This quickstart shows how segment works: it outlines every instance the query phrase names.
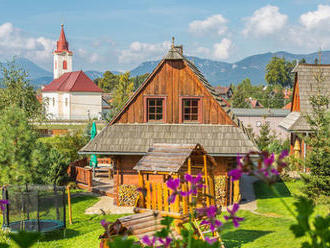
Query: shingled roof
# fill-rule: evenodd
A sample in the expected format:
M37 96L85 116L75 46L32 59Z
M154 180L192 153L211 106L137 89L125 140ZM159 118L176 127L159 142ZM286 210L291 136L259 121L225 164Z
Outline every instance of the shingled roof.
M312 107L310 103L310 97L318 94L318 87L319 85L321 94L330 95L330 65L299 64L294 68L293 72L296 73L299 91L300 107L300 112L291 112L279 125L289 131L306 131L310 130L310 127L306 120L304 116L312 112ZM319 74L321 74L323 79L321 83L317 83L316 79L315 77Z
M146 155L142 157L133 169L139 171L178 172L185 162L190 156L193 153L201 155L207 155L207 154L203 147L199 144L153 144L149 149ZM212 162L213 166L215 163L214 159L208 155L208 159Z
M156 143L179 144L202 144L211 156L235 156L238 154L245 154L252 150L256 151L258 149L250 139L244 134L243 130L232 125L196 124L154 124L144 123L142 124L115 124L105 127L97 136L81 149L79 153L84 154L96 154L121 155L131 154L144 155L152 145Z

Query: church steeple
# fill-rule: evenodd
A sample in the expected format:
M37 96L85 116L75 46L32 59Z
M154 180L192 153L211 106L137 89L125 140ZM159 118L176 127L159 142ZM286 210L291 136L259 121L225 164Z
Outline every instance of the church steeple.
M69 43L67 42L64 30L64 24L61 24L61 30L59 38L57 42L57 48L55 52L62 52L66 51L71 53L71 51L69 51Z
M67 42L64 30L64 26L65 25L61 24L61 29L59 38L57 42L57 46L56 49L53 54L54 54L54 79L58 78L62 75L67 72L71 72L72 70L72 53L69 49L69 43Z

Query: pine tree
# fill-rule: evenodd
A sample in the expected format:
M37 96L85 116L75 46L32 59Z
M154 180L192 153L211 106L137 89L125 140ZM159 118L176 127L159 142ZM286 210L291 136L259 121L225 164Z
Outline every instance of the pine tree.
M307 150L306 164L310 169L310 174L306 175L302 175L303 180L305 183L305 191L310 197L315 198L319 197L322 194L328 196L330 195L330 145L330 135L329 131L330 125L330 117L327 111L329 103L329 96L324 94L321 89L321 84L325 81L322 70L315 75L316 85L318 88L318 94L310 97L310 103L312 106L312 113L305 116L308 123L310 125L311 131L310 135L305 138L305 141L311 149Z
M14 105L6 108L2 113L0 120L0 185L11 184L21 184L33 182L33 166L31 166L31 158L35 143L38 137L32 126L30 125L25 111Z
M261 126L260 132L258 136L255 140L258 146L261 151L265 151L269 148L268 147L272 142L274 138L271 134L270 126L268 122L265 121Z

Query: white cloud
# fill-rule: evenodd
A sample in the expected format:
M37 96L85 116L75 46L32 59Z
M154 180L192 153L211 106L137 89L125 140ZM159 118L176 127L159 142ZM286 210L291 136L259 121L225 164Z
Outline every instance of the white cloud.
M267 6L257 9L251 17L246 18L247 23L245 29L243 30L243 34L247 36L247 35L252 34L258 36L260 36L269 35L279 31L284 27L287 22L288 18L288 16L279 12L279 8L277 6L267 5Z
M8 22L0 25L0 55L2 58L9 59L15 55L25 57L42 64L51 62L52 50L55 45L55 41L44 37L33 37L26 34L20 29L15 27L12 23Z
M221 35L225 34L228 28L227 27L227 19L226 19L220 14L215 15L211 16L204 20L196 20L190 23L189 26L189 31L194 34L198 35L213 34Z
M131 43L128 49L125 49L120 52L119 59L119 63L126 64L131 64L138 63L142 62L147 59L149 60L158 58L165 54L165 53L170 47L170 43L169 41L165 41L161 43L144 43L137 41Z
M221 42L219 43L214 44L213 49L214 47L214 50L213 57L217 59L225 59L229 58L230 49L232 48L232 41L226 38L223 38Z
M303 26L309 30L315 28L319 29L320 28L329 28L330 20L330 6L328 5L318 5L318 9L315 11L310 11L300 16L300 21Z

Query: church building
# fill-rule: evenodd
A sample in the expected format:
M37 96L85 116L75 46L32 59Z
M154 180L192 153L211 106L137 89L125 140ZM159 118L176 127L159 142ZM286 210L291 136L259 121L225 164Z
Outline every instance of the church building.
M49 119L68 120L86 120L95 118L100 119L102 115L102 95L103 91L82 71L72 71L72 59L73 53L69 49L69 44L66 39L62 23L59 41L58 39L56 49L53 53L54 57L54 63L53 67L54 81L42 88L42 95L43 103L45 106L46 113Z

